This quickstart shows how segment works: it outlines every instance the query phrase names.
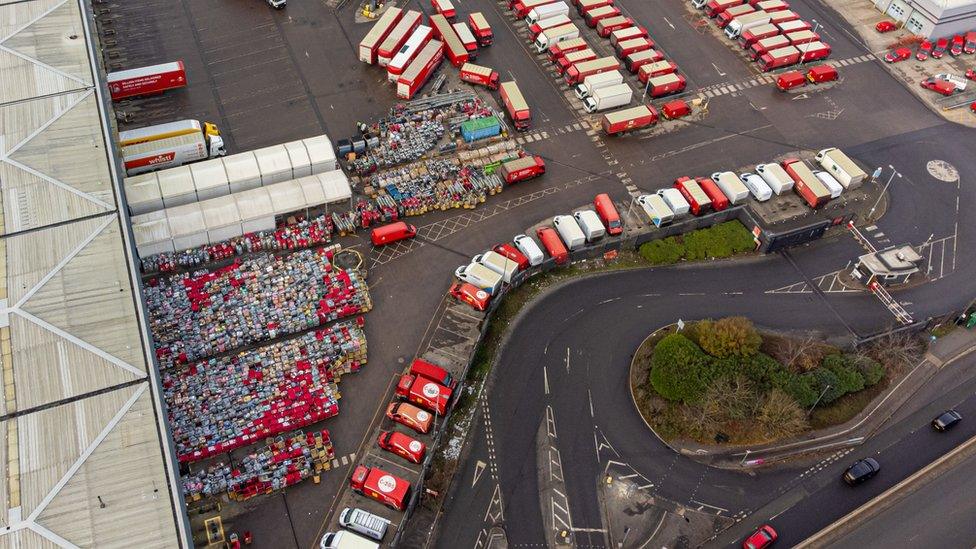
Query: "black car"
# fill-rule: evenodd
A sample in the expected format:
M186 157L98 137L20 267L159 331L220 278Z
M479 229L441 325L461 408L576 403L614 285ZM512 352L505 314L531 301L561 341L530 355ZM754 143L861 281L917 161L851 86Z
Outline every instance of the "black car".
M866 458L857 461L845 471L843 478L846 483L852 486L860 484L873 477L880 471L880 465L874 458Z
M960 413L954 410L948 410L933 420L931 424L934 429L941 432L947 431L961 421L962 417Z

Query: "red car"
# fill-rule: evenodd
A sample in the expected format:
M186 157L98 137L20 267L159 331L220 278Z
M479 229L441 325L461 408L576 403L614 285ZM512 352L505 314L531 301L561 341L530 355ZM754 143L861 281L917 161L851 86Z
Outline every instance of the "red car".
M881 33L885 33L893 31L897 29L896 24L890 21L881 21L876 24L875 28L877 32Z
M921 42L916 53L916 59L919 61L924 61L930 56L933 46L930 40L925 40Z
M965 74L965 78L972 80L976 80L976 69L968 69Z
M426 445L419 441L403 433L392 431L382 431L379 436L377 442L380 448L400 456L413 463L419 464L423 460L426 450Z
M976 102L973 102L970 106L971 111L974 113L976 113Z
M776 532L769 524L762 526L754 533L745 540L742 545L743 549L763 549L773 544L776 540L778 536Z
M891 63L895 63L909 58L912 53L911 49L906 47L902 47L891 51L885 55L885 61Z
M493 249L495 252L517 263L520 271L521 270L527 269L530 265L528 258L512 245L506 243L496 245Z
M976 53L976 31L971 31L966 34L965 38L964 53L969 54Z
M920 82L920 85L924 88L931 90L946 96L952 95L957 89L955 84L948 81L935 78L929 78Z
M932 52L932 58L938 59L942 57L947 50L949 46L949 42L948 38L943 37L938 39L936 44Z
M957 56L963 53L964 43L965 45L965 38L961 35L955 35L952 40L951 46L949 52L953 56Z
M457 282L451 286L449 291L450 295L462 302L466 303L476 310L481 311L486 310L489 305L491 296L486 292L469 283Z

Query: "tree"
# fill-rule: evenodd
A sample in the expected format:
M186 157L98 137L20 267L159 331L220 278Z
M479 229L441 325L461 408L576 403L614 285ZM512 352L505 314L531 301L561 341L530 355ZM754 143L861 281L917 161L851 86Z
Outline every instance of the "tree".
M762 343L762 339L751 322L746 317L728 317L715 321L706 320L699 323L699 341L703 350L712 355L719 358L733 357L748 357L757 353Z
M857 348L859 357L867 357L878 362L889 372L898 372L919 361L925 351L925 343L917 334L908 332L895 332L884 335L865 346Z
M865 380L860 371L856 368L854 359L848 356L836 354L832 354L824 358L822 362L822 366L834 373L838 380L838 386L844 395L862 390L865 386Z
M816 342L813 337L808 335L804 338L798 338L789 336L777 338L777 344L774 352L772 351L773 356L789 369L797 373L803 373L811 370L815 368L819 365L817 361L812 359L815 355Z
M792 397L778 389L773 389L761 407L757 420L768 438L779 438L792 436L806 430L808 426L804 411Z
M670 334L657 343L652 356L650 382L655 391L665 399L687 403L695 402L701 399L716 374L716 370L711 363L711 359L693 342L680 334Z

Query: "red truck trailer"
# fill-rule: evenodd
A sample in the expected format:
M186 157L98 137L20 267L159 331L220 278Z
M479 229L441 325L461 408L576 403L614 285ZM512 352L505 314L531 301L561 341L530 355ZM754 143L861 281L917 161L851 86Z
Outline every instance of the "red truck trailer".
M556 64L557 71L559 75L564 75L569 68L579 63L583 63L597 59L596 53L592 49L586 48L582 50L571 52L557 59Z
M617 56L624 60L628 55L653 48L653 42L646 38L641 37L619 42L616 46L616 50Z
M732 7L743 4L743 0L712 0L705 5L705 13L710 18L714 18L724 11Z
M610 56L600 58L575 64L567 69L564 77L567 84L573 86L582 82L587 76L620 69L620 63L615 57Z
M485 86L492 90L498 89L499 85L499 73L490 68L470 63L465 63L460 69L459 75L461 80L470 83Z
M586 49L589 48L584 38L576 38L564 41L551 46L547 54L549 61L554 63L560 58L570 53Z
M760 40L780 34L780 30L774 25L770 23L748 29L741 33L738 39L738 43L743 49L747 49Z
M160 94L167 90L185 87L187 83L183 62L181 60L173 62L113 72L107 75L107 83L112 101L115 101L131 97Z
M800 59L801 52L794 46L785 46L768 52L759 57L759 63L760 69L764 72L796 64Z
M630 18L621 16L617 16L600 20L597 24L596 28L599 35L604 38L607 38L615 31L634 26L634 21Z
M516 129L516 130L523 131L529 128L531 124L531 112L529 107L515 81L510 81L500 84L499 90L501 98Z
M652 76L647 79L648 89L648 94L654 98L660 97L675 93L679 93L685 89L686 83L686 79L682 76L676 73L671 73L658 76Z
M431 26L434 32L434 36L442 40L444 45L445 52L451 62L455 67L459 67L469 60L469 55L453 27L443 15L435 14L430 17Z
M781 11L789 9L790 5L786 2L782 0L751 0L749 4L753 5L757 10L767 11L765 12L770 13L777 11Z
M712 209L717 212L728 208L730 204L729 200L713 180L709 178L700 178L695 179L701 189L710 200Z
M637 73L642 66L660 61L664 59L663 54L658 51L653 49L649 49L628 55L624 60L627 69L632 73Z
M478 48L478 43L475 36L465 22L460 22L452 24L452 26L468 54L469 60L474 60L477 58Z
M645 127L655 124L658 119L658 114L652 106L648 105L638 105L638 106L617 111L605 114L602 118L602 128L607 135L612 135Z
M587 25L592 28L596 27L601 20L620 16L621 12L618 8L612 5L601 6L584 12L584 20Z
M493 32L482 12L469 13L468 22L470 27L478 42L478 46L487 47L493 43Z
M527 156L508 161L501 164L498 169L498 173L507 184L511 184L530 179L543 175L546 170L545 161L539 156Z
M826 43L818 41L815 41L796 46L800 53L800 62L805 62L821 60L829 57L832 48Z
M741 4L739 5L733 6L719 13L715 18L716 25L720 28L725 28L734 18L757 11L753 7L747 4Z
M803 48L799 45L820 41L820 35L810 30L801 30L786 34L785 36L789 39L791 45L798 47L802 52Z
M578 12L582 16L587 11L606 6L613 6L613 0L580 0L578 1L574 0L574 3Z
M359 60L364 63L375 64L377 60L377 51L382 43L399 21L404 11L399 8L389 8L386 11L373 26L360 43L359 48Z
M452 394L452 389L420 376L416 376L408 374L403 374L400 379L396 388L396 395L405 400L442 416L446 413L447 406L450 401Z
M776 35L771 37L758 40L758 41L750 46L749 55L755 62L763 55L772 50L788 46L790 45L789 39L783 35Z
M775 24L780 29L781 33L786 34L802 30L809 30L813 28L808 22L798 19L794 20L788 21Z
M645 28L638 26L632 26L617 30L611 33L610 38L611 45L616 48L620 43L638 38L643 38L647 39L649 35Z
M354 471L350 480L350 487L356 492L379 502L398 511L404 511L410 492L410 483L380 469L359 465Z
M424 25L420 25L407 41L393 57L387 66L388 80L395 84L399 78L413 60L425 46L429 43L433 36L433 32L432 28Z
M680 191L682 195L689 204L692 213L697 216L707 213L711 210L711 201L707 194L702 190L698 183L690 178L685 176L675 180L674 187Z
M400 76L397 81L397 96L402 99L411 99L416 92L426 83L430 76L439 66L443 58L443 43L436 40L430 40Z
M456 10L451 1L452 0L431 0L432 7L435 12L443 16L450 21L453 21L456 17Z
M409 10L403 14L400 20L381 43L377 51L377 64L382 67L387 67L392 59L399 51L422 22L423 16L419 11Z
M657 62L645 64L640 67L637 74L640 82L646 84L649 78L652 78L676 72L677 68L677 65L671 61L666 59Z
M830 192L801 160L789 158L782 161L782 166L794 181L794 190L810 207L815 209L820 207L827 203L830 199Z
M769 13L768 14L770 18L770 23L775 24L781 24L789 22L800 19L798 14L792 11L788 10L782 10Z

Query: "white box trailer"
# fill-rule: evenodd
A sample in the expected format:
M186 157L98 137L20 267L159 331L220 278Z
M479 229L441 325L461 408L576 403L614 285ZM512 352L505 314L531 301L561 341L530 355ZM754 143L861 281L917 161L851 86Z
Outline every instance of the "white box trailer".
M711 178L726 196L732 204L738 204L743 202L749 198L749 190L736 174L730 171L718 172L712 174Z
M674 213L667 204L662 197L656 194L644 195L637 198L638 203L650 219L655 226L660 227L668 225L674 220Z
M585 110L589 113L615 108L627 105L631 102L633 95L633 91L629 84L625 83L621 83L597 89L592 94L583 100Z
M690 212L690 206L687 201L678 189L674 188L665 188L657 191L656 194L661 197L672 211L675 217L685 215Z
M569 6L564 2L560 1L536 7L530 10L525 20L528 25L532 25L540 21L559 15L564 15L568 16L569 12Z
M623 75L619 70L615 70L587 76L581 84L575 86L575 92L577 97L582 100L591 95L598 89L623 83Z
M793 188L794 183L792 178L778 163L761 164L756 166L756 172L769 186L776 195L780 195L789 191Z
M770 22L771 17L766 11L758 11L738 16L728 23L725 29L725 33L730 40L736 40L744 31Z
M584 246L586 242L586 237L574 218L568 215L558 215L553 218L552 222L554 227L560 236L569 251L574 251Z
M510 284L513 277L517 274L518 268L518 264L504 256L493 251L488 251L484 253L476 255L472 260L473 262L484 266L501 275L505 284Z
M582 210L574 213L573 216L585 236L587 242L593 242L603 237L606 233L605 227L596 212L592 210Z
M834 148L829 148L819 151L815 158L818 163L828 172L842 185L849 190L857 189L863 182L867 178L867 174L844 153L840 149Z

